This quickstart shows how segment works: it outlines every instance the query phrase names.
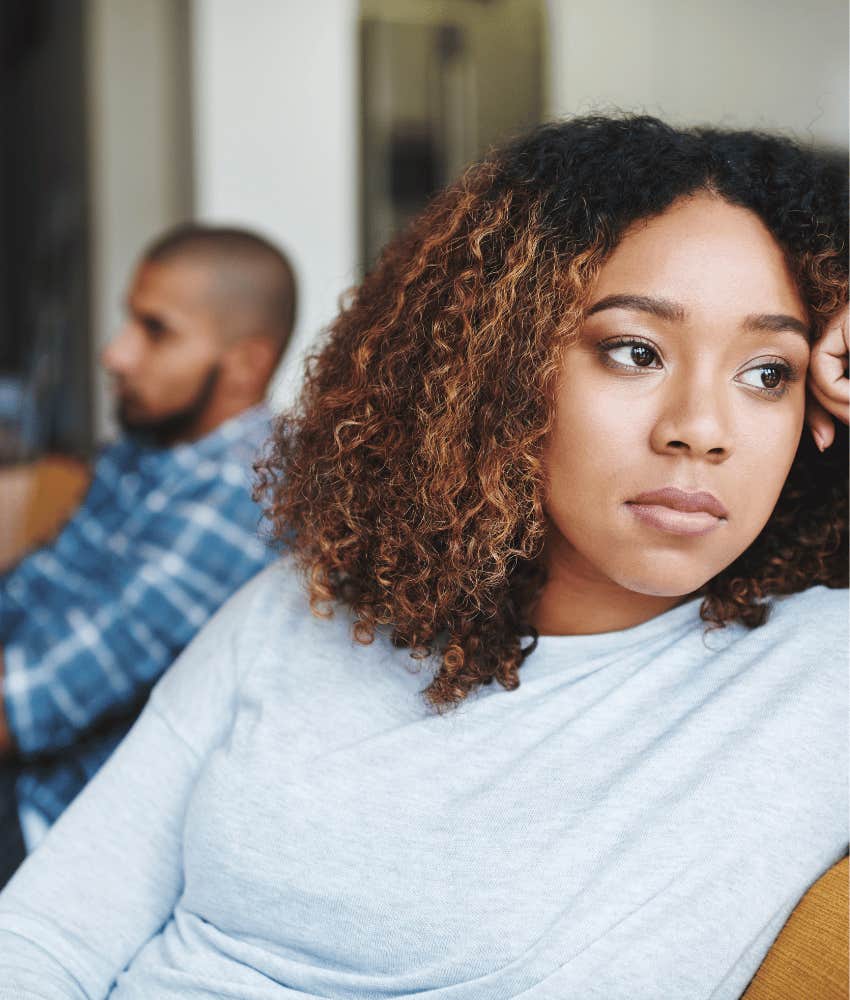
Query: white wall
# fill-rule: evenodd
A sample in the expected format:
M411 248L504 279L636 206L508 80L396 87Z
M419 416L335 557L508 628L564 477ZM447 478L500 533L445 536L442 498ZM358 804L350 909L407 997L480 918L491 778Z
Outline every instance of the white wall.
M279 374L273 401L280 406L290 401L300 380L302 351L335 314L338 295L354 282L357 252L357 2L348 0L193 0L192 15L196 183L195 202L198 219L250 226L278 242L291 257L298 273L300 300L295 339Z
M101 440L113 434L112 408L99 358L100 351L116 330L122 318L122 303L132 268L144 244L163 229L191 216L191 136L189 131L185 65L186 31L185 0L86 0L86 49L89 128L92 287L91 300L95 436Z
M548 0L552 50L551 114L564 115L616 107L659 115L678 124L710 124L789 130L799 138L847 148L848 119L848 12L845 0Z
M338 295L356 279L358 172L357 0L191 0L196 209L200 219L253 226L281 243L291 255L299 272L301 299L295 342L283 366L273 400L283 406L292 399L301 375L300 354L336 312ZM840 0L548 0L551 54L549 114L561 115L614 106L658 114L678 123L712 123L791 130L802 138L847 147L847 9Z

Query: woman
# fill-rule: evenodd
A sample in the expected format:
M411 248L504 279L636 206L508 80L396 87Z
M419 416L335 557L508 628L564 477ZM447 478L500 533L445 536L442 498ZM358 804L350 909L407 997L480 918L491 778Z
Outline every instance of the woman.
M260 477L274 534L291 552L227 604L157 687L135 729L0 897L0 997L313 997L738 998L798 898L846 849L844 739L846 620L846 585L846 456L830 415L845 417L846 194L840 173L784 140L745 133L678 132L651 118L593 118L546 126L473 168L389 248L339 317L310 368L298 410L282 422ZM810 427L802 437L811 353Z

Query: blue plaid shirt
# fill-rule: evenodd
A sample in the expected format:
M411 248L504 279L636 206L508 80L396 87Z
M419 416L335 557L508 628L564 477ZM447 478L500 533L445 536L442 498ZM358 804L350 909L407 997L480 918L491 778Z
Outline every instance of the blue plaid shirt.
M251 499L251 465L270 430L270 412L261 405L232 419L198 442L156 450L128 437L105 450L96 462L93 481L81 507L54 542L28 556L0 580L0 641L5 657L4 704L11 732L25 763L17 788L20 805L30 806L52 823L102 764L132 724L154 682L221 603L275 556L257 535L261 510Z

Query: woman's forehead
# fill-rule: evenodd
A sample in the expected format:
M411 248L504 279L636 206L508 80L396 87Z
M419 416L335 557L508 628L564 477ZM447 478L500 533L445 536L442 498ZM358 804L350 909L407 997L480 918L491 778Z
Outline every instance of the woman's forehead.
M671 311L751 314L782 313L795 317L802 325L807 323L807 313L781 247L756 214L711 194L703 193L679 200L665 212L630 228L600 269L589 300L588 313L604 298L620 295L642 296L670 304Z

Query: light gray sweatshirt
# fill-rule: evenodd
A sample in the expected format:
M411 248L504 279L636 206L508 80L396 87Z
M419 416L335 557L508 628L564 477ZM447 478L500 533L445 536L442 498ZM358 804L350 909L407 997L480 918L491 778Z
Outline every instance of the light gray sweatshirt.
M0 998L135 998L155 1000L421 997L430 1000L732 1000L740 995L799 897L846 849L847 593L817 588L777 601L767 626L751 631L735 625L705 637L695 600L627 631L543 639L521 669L521 688L511 693L492 685L442 717L429 710L419 694L428 678L381 635L370 647L353 644L344 608L329 621L312 617L291 567L282 561L253 580L219 612L160 682L140 720L104 769L63 816L0 897Z

